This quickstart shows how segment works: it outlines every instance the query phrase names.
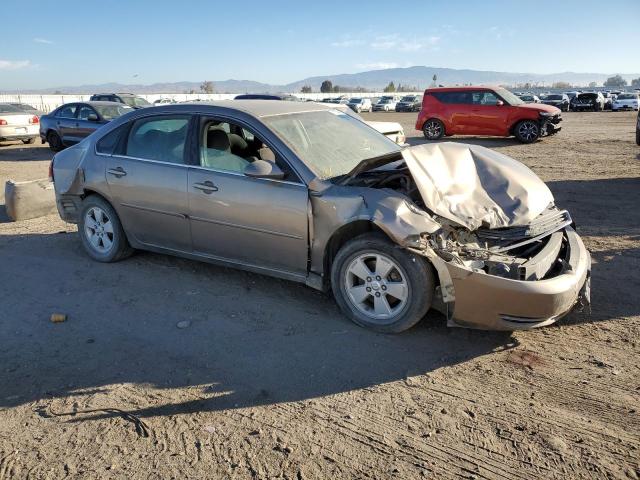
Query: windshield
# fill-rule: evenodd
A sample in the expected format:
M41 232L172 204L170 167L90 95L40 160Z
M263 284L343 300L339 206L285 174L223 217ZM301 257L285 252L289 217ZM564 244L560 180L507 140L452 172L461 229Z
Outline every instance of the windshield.
M121 97L124 102L128 105L132 107L136 107L137 106L139 107L146 106L150 105L150 103L144 99L140 97Z
M23 111L21 110L16 107L12 105L6 104L0 104L0 113L19 113Z
M406 96L401 99L402 102L413 102L415 99L415 97L413 96Z
M553 95L547 95L546 98L548 100L561 100L563 99L562 95L557 95L551 94Z
M638 98L638 96L633 94L621 94L617 96L618 101L619 100L623 100L634 99Z
M278 115L263 118L264 123L276 133L320 179L327 179L347 174L363 160L401 151L396 144L361 121L341 111L333 109L331 110Z
M133 108L129 106L123 105L102 105L98 106L95 106L95 108L103 119L110 121L128 112L133 110Z
M361 103L362 99L360 98L351 98L349 101L349 103Z
M524 102L519 98L515 95L509 91L503 88L496 88L494 91L507 103L510 105L522 105Z

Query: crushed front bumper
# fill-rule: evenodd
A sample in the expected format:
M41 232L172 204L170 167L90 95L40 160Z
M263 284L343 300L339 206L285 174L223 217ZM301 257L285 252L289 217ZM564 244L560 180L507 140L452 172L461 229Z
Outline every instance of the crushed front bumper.
M564 269L562 273L552 278L535 281L525 281L510 279L472 271L451 263L446 264L452 281L455 294L455 303L449 306L449 325L494 330L515 330L528 329L550 325L571 311L576 304L586 305L590 303L590 280L591 258L581 239L572 228L566 227L565 232L568 244L564 259Z
M560 114L544 118L540 121L542 134L547 136L557 134L561 129L560 122L563 120Z

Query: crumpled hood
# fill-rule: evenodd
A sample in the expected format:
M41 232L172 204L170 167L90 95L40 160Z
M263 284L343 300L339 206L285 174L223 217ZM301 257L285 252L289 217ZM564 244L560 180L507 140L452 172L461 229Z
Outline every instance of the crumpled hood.
M473 231L479 227L498 228L527 225L554 201L551 191L528 167L518 161L484 147L459 143L448 142L416 146L403 150L403 155L426 206L436 214L462 225Z

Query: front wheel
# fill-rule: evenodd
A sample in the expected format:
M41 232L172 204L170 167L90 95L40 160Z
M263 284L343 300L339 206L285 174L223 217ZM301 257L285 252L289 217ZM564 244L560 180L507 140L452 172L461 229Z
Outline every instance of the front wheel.
M531 143L535 141L539 138L540 134L540 128L538 122L531 120L521 120L516 126L514 130L515 137L522 143Z
M442 138L445 134L445 129L444 125L440 120L436 119L428 119L423 126L423 132L425 139L430 140L438 140Z
M432 268L423 258L398 248L382 234L365 234L350 241L341 248L333 263L331 273L331 283L335 299L342 311L356 324L384 333L397 333L412 327L422 319L431 306L435 289L435 281Z
M32 137L28 139L24 139L21 141L25 144L34 144L35 142L35 137Z
M78 230L84 248L88 255L95 260L106 263L119 261L129 256L133 251L129 244L119 219L113 207L105 200L98 196L93 195L86 198L83 202L79 219Z
M640 129L638 126L636 129L636 141L637 145L640 145Z

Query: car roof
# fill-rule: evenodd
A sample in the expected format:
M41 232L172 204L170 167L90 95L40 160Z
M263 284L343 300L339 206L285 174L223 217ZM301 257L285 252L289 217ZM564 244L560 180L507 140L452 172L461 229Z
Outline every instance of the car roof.
M93 101L89 100L91 101L81 101L69 102L62 105L61 106L61 107L66 105L75 104L85 104L91 106L114 106L112 105L124 106L126 106L118 102L106 101Z
M488 86L486 85L482 86L470 86L448 87L437 87L427 88L426 91L431 92L454 92L461 91L480 90L493 90L501 87L497 86Z
M137 96L136 94L128 93L122 93L124 92L118 93L111 92L108 92L104 93L98 93L91 95L94 96L103 96L107 95L114 96Z
M187 107L191 106L196 107L200 110L207 106L238 110L249 114L256 117L263 117L277 115L317 111L336 110L335 104L325 104L314 102L278 101L270 100L233 100L208 101L204 102L190 102L178 104L171 104L164 106L155 108L167 110L188 111Z

